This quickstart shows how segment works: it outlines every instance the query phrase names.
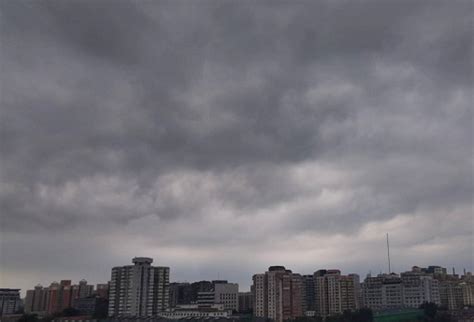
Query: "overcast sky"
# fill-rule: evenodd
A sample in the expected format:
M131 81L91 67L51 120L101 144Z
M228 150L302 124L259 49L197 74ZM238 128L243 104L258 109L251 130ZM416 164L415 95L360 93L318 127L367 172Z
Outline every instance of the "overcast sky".
M387 272L385 233L390 233L393 270L397 272L432 264L473 270L473 175L472 42L473 2L469 0L437 1L148 1L0 1L1 8L1 167L1 263L0 286L27 288L61 279L108 282L112 266L129 265L133 256L152 256L156 265L171 266L171 280L229 279L248 289L252 275L277 264L308 275L321 268L339 268L345 273Z

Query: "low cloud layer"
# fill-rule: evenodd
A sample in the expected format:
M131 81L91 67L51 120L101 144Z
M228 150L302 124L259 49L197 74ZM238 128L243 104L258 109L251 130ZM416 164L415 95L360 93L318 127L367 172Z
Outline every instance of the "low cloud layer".
M76 0L72 1L1 1L1 113L0 117L1 285L25 288L63 278L107 282L112 266L128 264L133 256L152 256L158 264L171 266L172 280L227 278L248 287L252 274L279 263L306 274L324 267L339 267L345 272L367 273L386 270L384 233L391 232L394 269L401 271L415 265L435 264L472 270L473 221L472 6L471 1L334 1L273 3L248 1L153 2Z

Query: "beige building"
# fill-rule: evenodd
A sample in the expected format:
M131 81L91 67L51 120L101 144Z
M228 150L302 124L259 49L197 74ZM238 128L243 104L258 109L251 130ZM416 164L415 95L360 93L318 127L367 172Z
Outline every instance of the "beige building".
M346 310L356 310L359 306L358 302L359 294L358 275L352 274L347 276L341 275L340 270L319 270L314 273L315 292L316 306L315 304L316 314L323 317L342 313Z
M254 317L268 318L278 322L303 316L303 305L302 301L303 291L303 285L301 275L293 273L282 266L271 266L268 271L263 274L257 274L253 276L253 285L252 289L254 293Z

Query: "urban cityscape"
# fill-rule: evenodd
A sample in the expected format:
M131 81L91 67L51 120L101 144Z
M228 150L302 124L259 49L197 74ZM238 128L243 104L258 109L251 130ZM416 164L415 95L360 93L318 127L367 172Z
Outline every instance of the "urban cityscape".
M474 314L474 276L465 270L459 274L439 266L418 267L414 265L409 271L398 273L393 272L367 276L362 279L356 274L343 274L340 269L319 269L310 274L297 273L283 266L269 266L266 272L254 273L250 290L242 291L237 283L221 280L186 282L170 282L170 267L153 265L153 259L146 257L134 257L131 264L112 268L110 281L91 286L85 279L74 285L71 280L54 281L48 286L37 285L26 291L26 297L20 299L20 289L0 289L0 310L2 322L16 322L48 321L63 322L129 321L173 321L178 320L255 321L419 321L426 314L432 314L427 321L471 321Z
M0 0L0 322L474 322L474 0Z

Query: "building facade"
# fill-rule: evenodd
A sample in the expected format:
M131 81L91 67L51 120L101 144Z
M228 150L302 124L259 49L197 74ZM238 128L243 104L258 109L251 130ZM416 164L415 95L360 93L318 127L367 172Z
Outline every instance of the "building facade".
M49 289L42 286L39 284L32 290L27 290L25 300L24 307L25 313L34 313L40 315L42 315L46 313L48 305L49 293Z
M302 276L303 288L304 292L303 293L303 312L307 315L312 313L305 313L308 312L314 312L316 304L315 291L314 276L312 275L304 275Z
M22 302L20 298L20 289L0 288L0 315L9 315L13 314L20 309Z
M238 299L239 310L238 308L239 313L248 313L253 312L253 305L254 301L253 292L239 292L238 296L239 300Z
M130 265L119 267L114 267L112 270L109 294L109 307L108 314L115 317L126 316L136 316L140 317L155 316L160 312L167 310L169 306L169 267L155 267L151 265L153 261L151 258L141 257L135 257L132 261L134 265Z
M417 308L425 302L431 302L441 305L439 282L429 274L419 270L411 270L413 271L403 273L399 276L396 274L381 274L376 277L367 276L362 285L363 299L364 305L374 310L382 310L404 308Z
M316 271L313 276L315 287L315 307L316 315L325 317L331 315L340 314L347 310L355 310L359 307L358 300L358 292L359 288L358 283L358 276L355 274L351 274L346 276L341 274L340 270L327 270L326 269Z
M441 303L440 299L439 286L439 282L431 276L424 273L414 272L410 272L400 273L403 287L403 303L405 307L412 308L418 308L422 304L426 302L431 302L440 305Z
M301 275L295 274L281 266L272 266L263 274L257 274L253 276L253 285L252 289L254 293L254 317L268 318L278 322L303 316L303 306L302 302L303 294L303 284Z
M235 311L239 311L239 287L237 283L229 283L226 281L214 281L214 304L223 304L225 310Z
M78 285L72 285L71 280L62 280L59 282L54 282L47 288L43 288L41 285L37 285L33 290L27 290L25 300L24 308L26 313L35 313L41 315L52 314L60 312L67 308L73 307L74 301L77 299L84 298L90 296L94 291L93 285L88 285L86 280L81 280Z

